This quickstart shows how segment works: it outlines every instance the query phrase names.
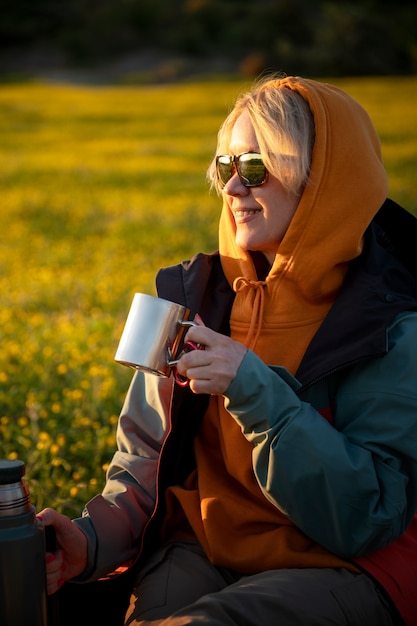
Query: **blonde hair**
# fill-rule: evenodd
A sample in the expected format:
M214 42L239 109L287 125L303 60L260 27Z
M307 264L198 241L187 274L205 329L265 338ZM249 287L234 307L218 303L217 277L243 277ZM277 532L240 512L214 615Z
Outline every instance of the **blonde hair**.
M281 78L268 76L258 80L251 90L239 96L232 110L223 123L218 133L216 155L228 153L233 127L240 115L244 112L249 114L259 145L260 153L268 171L277 178L288 192L297 194L307 181L310 168L315 135L313 115L307 102L300 94L281 84ZM207 171L207 177L211 188L221 195L221 188L216 173L216 161L214 157Z

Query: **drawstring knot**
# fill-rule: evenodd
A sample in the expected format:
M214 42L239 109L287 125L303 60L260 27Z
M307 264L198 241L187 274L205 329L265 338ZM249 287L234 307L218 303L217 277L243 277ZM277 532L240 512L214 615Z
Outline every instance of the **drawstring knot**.
M236 293L241 292L245 289L250 289L254 290L254 299L251 316L249 328L245 342L245 344L248 348L253 350L259 337L262 324L265 300L265 295L264 288L267 283L264 281L257 281L248 279L244 277L237 277L233 283L233 289ZM255 324L256 326L256 333L255 330Z

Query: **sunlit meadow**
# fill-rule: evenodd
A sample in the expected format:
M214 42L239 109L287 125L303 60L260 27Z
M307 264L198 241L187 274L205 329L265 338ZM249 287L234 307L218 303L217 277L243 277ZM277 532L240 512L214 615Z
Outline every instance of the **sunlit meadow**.
M102 487L107 466L114 450L117 419L132 373L113 359L134 292L154 293L154 277L158 268L190 257L195 251L215 249L220 200L209 192L204 173L215 149L217 129L244 83L220 81L195 84L140 87L100 87L36 84L0 86L0 170L1 192L0 227L0 333L0 458L20 458L25 462L32 500L38 510L48 504L71 516L80 514L83 504ZM338 83L367 108L381 136L384 158L391 182L390 196L417 214L416 174L417 152L416 78L380 79L337 79Z

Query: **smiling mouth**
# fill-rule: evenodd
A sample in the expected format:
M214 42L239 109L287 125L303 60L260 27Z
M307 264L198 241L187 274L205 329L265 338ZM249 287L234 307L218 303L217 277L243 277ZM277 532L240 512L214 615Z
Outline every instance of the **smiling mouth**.
M242 217L256 214L260 212L260 209L256 209L252 210L236 210L235 213L235 217Z

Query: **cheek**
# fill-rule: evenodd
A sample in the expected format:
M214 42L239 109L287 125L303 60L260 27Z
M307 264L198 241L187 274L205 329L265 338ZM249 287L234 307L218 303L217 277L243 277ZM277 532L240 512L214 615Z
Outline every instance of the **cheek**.
M297 203L289 203L287 200L280 203L275 202L273 206L269 206L267 214L265 212L267 226L270 230L272 237L276 236L280 239L282 238L289 226L295 213L297 207Z
M299 196L289 195L279 186L275 193L270 194L268 198L266 198L264 204L270 217L278 222L282 222L289 223L296 211L299 201Z

